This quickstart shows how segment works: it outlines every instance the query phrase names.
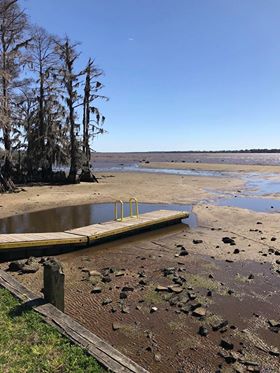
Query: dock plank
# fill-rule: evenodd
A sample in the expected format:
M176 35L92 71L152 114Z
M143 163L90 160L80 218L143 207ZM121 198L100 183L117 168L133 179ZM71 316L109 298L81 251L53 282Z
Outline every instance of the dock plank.
M116 236L116 238L122 234L130 234L145 229L151 229L163 224L170 224L175 223L190 216L187 212L168 210L159 210L141 214L137 217L130 217L126 218L121 221L111 221L87 226L69 230L62 232L34 233L0 234L0 250L42 247L67 245L74 246L80 243L88 245L92 244L96 241L107 238L110 239Z

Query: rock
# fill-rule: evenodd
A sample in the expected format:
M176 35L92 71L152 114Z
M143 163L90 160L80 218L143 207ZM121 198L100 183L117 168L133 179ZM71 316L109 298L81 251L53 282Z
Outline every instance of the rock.
M233 254L239 254L240 252L240 250L236 248L233 252Z
M259 363L258 365L258 362L254 361L246 360L242 358L239 358L239 362L244 365L248 367L258 367Z
M126 299L127 297L127 293L125 292L121 292L119 297L121 298L119 299Z
M112 303L112 299L108 298L107 298L102 301L102 305L106 305Z
M179 277L175 277L171 280L177 285L182 286L183 284L183 282L181 278Z
M158 310L158 308L154 306L152 308L151 306L150 313L152 313L159 311Z
M95 270L92 270L88 271L89 276L96 276L101 277L102 275L99 271Z
M228 290L228 294L230 295L234 294L234 290L230 290L232 289Z
M203 306L202 305L202 304L198 302L198 303L193 304L190 306L192 311L193 311L198 308Z
M123 270L119 270L121 271L117 271L115 274L116 277L124 276L125 275L125 271Z
M154 358L156 362L160 362L161 360L161 354L159 353L155 353L154 356Z
M121 329L122 325L121 324L117 322L113 322L112 325L112 329L115 331Z
M229 237L223 237L222 239L223 243L233 245L235 245L235 243L234 239L233 239Z
M133 292L134 290L134 288L130 286L124 286L122 289L123 292Z
M184 289L181 287L177 285L170 285L172 286L168 286L168 289L173 292L177 294L181 293Z
M280 265L280 260L276 260L276 264Z
M179 256L185 256L189 255L188 251L184 249L185 250L181 250L181 253L180 251Z
M155 290L160 292L163 291L168 291L169 289L169 288L164 286L158 285Z
M26 263L26 259L22 259L24 260L20 260L12 261L9 265L8 270L11 271L15 272L17 271L21 271L24 266Z
M37 262L35 262L31 264L25 264L22 269L21 272L24 273L35 273L39 270L40 266Z
M274 254L278 256L280 256L280 251L278 250L276 250Z
M148 281L143 279L142 278L139 282L139 284L144 286L147 285Z
M106 267L102 269L102 272L103 276L106 276L114 273L115 271L115 269L111 267Z
M174 306L178 304L180 300L179 297L180 296L171 296L173 297L169 299L169 302L170 306Z
M190 307L191 306L183 306L183 308L182 306L180 310L185 313L188 314L191 312Z
M225 339L221 339L220 346L224 348L226 350L232 350L234 347L233 343L232 343L229 341Z
M169 268L164 268L163 271L164 276L166 276L171 275L175 273L175 268L173 267L167 267Z
M179 300L177 304L179 306L177 307L182 307L184 305L189 302L189 298L183 295L181 296L179 296Z
M194 239L193 242L193 244L199 244L203 243L203 240L198 239Z
M27 266L28 265L38 264L39 262L40 261L36 258L31 256L31 258L30 256L26 262Z
M139 272L138 273L139 277L142 278L146 277L145 272L143 271Z
M39 263L42 264L43 264L50 258L46 257L42 257L39 259Z
M279 350L275 347L273 349L272 347L269 351L269 354L273 356L280 356L280 354Z
M202 336L207 336L209 333L208 329L202 326L201 325L198 331L198 334Z
M117 312L117 308L116 307L112 307L111 310L112 314L113 313Z
M121 310L122 313L129 314L130 312L130 311L129 307L125 306L123 306Z
M269 325L272 327L279 327L280 329L280 321L270 320L268 320Z
M198 317L203 317L205 316L207 311L206 308L202 307L199 307L195 309L192 313L193 316Z
M279 333L280 332L280 328L276 327L269 327L269 330L275 333Z
M252 274L251 273L248 277L248 279L254 279L254 275Z
M108 283L112 281L111 277L108 275L102 277L102 282L104 283Z
M218 355L222 357L228 364L232 364L236 362L237 358L232 355L231 353L229 354L225 353L224 351L220 351L219 353L218 351ZM224 371L225 370L221 371L224 372ZM229 371L232 372L232 370ZM227 373L227 370L226 371Z
M207 295L208 297L212 297L212 291L210 290L208 290Z
M102 289L99 287L94 287L91 292L91 293L98 294L96 293L101 293Z
M195 300L197 296L196 294L192 292L188 292L188 296L190 300Z
M212 329L213 331L217 331L227 326L228 325L228 321L226 320L224 321L223 321L217 324L212 325Z
M271 240L272 241L276 241L276 237L272 237Z

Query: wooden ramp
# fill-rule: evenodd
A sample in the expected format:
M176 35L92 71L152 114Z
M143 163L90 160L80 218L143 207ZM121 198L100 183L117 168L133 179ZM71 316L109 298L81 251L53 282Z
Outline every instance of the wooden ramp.
M92 245L97 242L115 239L121 237L137 233L142 231L155 229L162 226L178 223L190 215L186 212L167 210L160 210L142 214L137 217L130 217L126 218L121 221L111 221L70 230L63 232L37 233L7 234L0 234L0 253L15 251L22 249L57 248L66 247L68 250L82 246L83 247ZM52 251L51 254L56 253Z

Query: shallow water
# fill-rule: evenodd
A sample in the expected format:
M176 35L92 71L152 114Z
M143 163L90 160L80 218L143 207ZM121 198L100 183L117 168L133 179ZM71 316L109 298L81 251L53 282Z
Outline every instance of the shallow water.
M7 233L12 233L57 232L107 221L114 220L114 203L100 203L98 204L93 204L74 206L60 207L36 212L26 213L21 215L17 215L6 218L0 220L0 234ZM192 211L192 205L166 204L159 204L139 203L139 213L143 213L162 209L184 211ZM189 218L183 220L183 222L191 227L195 227L197 224L196 216L191 213ZM129 204L124 204L124 216L129 216Z
M98 166L101 164L110 163L133 163L142 161L157 162L174 162L205 163L238 164L247 164L270 165L280 165L280 153L230 153L194 152L190 153L186 152L154 152L108 153L97 153L99 152L93 154L92 158L95 165Z
M157 173L177 175L192 176L204 176L221 177L230 176L234 174L231 172L227 172L202 170L188 169L182 169L160 168L149 168L141 167L137 164L121 164L117 165L115 164L111 164L106 166L100 167L95 167L93 171L100 172L130 172L153 173Z
M256 195L260 195L273 194L280 193L280 180L275 180L260 178L259 174L257 178L258 179L247 181L246 186L246 188L248 188L250 193L252 193Z
M236 207L243 208L258 212L266 212L273 213L280 212L280 200L265 198L235 197L232 197L228 198L224 198L218 199L212 203L216 204L214 205L225 206Z
M103 166L95 167L95 172L130 172L153 173L169 174L174 175L191 176L214 177L236 177L244 179L245 183L245 188L249 194L264 195L274 193L280 193L280 180L270 179L273 178L279 177L279 175L272 173L267 174L259 173L244 173L229 171L216 171L206 170L184 169L155 168L147 168L141 167L137 164L117 164L113 163L111 164L103 164Z

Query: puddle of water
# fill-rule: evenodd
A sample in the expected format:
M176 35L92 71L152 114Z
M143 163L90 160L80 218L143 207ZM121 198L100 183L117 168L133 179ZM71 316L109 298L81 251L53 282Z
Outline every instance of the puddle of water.
M60 207L46 210L8 217L0 220L0 234L13 233L57 232L107 221L114 220L114 203L101 203L99 204L93 204L74 206ZM139 213L143 213L162 209L184 211L192 211L192 205L166 204L159 204L139 203ZM183 222L191 227L197 226L196 216L191 213L189 218L183 220ZM129 204L124 204L124 216L129 216Z
M276 212L280 212L280 200L270 199L264 198L236 197L233 197L229 198L222 198L215 201L213 203L220 206L224 206L244 208L258 212L269 212L271 213Z
M257 180L249 181L246 183L246 187L253 190L252 194L253 193L257 195L261 195L270 194L280 193L280 180L259 179L258 179Z

